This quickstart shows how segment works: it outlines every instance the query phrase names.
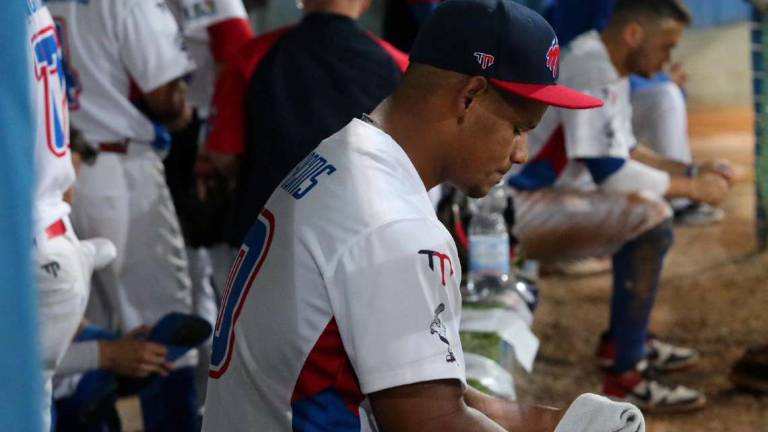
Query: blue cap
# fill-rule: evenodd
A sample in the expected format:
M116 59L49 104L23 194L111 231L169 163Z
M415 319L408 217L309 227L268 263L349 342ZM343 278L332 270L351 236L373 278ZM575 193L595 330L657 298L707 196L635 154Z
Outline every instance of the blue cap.
M559 72L560 47L553 29L539 14L511 0L447 0L438 7L420 31L410 55L410 61L471 76L484 76L493 85L508 92L553 106L576 109L595 108L604 105L601 100L566 87L556 84Z

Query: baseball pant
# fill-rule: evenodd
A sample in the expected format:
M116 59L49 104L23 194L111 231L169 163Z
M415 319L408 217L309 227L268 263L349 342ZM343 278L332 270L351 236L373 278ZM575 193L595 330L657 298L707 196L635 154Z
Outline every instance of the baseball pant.
M64 355L74 336L82 318L88 296L88 287L94 259L93 250L82 247L67 217L62 219L66 232L52 237L44 232L36 236L34 243L34 267L39 292L38 301L39 324L43 362L43 415L44 431L50 428L51 416L52 379L56 368Z
M520 242L521 252L525 257L547 261L576 259L609 255L613 255L613 294L611 302L611 319L608 333L616 342L616 356L613 372L622 373L633 368L645 355L645 344L650 316L655 300L664 258L672 242L671 209L662 199L639 194L623 194L598 191L578 191L550 188L532 192L513 191L515 214L514 234Z
M192 308L191 288L184 242L166 183L161 159L149 145L140 143L129 143L127 154L100 153L94 166L83 166L77 183L78 191L73 210L73 221L79 233L84 236L102 236L111 239L117 247L118 259L105 269L96 272L93 282L93 295L85 315L96 323L114 331L128 331L140 325L152 325L165 314L172 311L190 313Z

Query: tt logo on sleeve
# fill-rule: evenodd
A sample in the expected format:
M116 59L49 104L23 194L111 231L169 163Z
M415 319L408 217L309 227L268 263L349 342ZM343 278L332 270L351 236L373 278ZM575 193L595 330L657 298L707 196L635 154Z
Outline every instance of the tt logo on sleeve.
M437 335L440 340L447 345L446 362L451 363L455 362L456 358L452 350L450 342L447 338L447 330L439 316L441 313L445 311L445 306L442 302L435 310L435 314L430 326L430 334Z
M450 276L454 276L454 271L450 257L447 255L437 251L427 250L420 250L418 254L426 255L428 260L428 265L431 271L435 271L435 267L434 262L435 258L439 259L441 276L442 285L446 287L446 269L445 264L447 261L449 268L450 272Z

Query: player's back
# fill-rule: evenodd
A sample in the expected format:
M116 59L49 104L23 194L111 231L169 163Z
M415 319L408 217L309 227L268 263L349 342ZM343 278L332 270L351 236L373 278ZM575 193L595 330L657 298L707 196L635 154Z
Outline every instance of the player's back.
M435 216L422 181L404 151L382 131L357 119L349 125L328 139L295 168L272 195L237 256L223 301L214 339L204 431L368 430L367 418L359 410L364 398L353 364L366 354L359 344L342 343L348 321L359 322L360 317L348 318L347 313L371 316L371 328L352 331L373 332L378 327L382 333L370 335L368 343L376 344L386 337L386 328L396 324L376 321L374 310L383 307L381 303L357 304L354 292L336 287L337 267L354 268L359 255L372 254L382 266L355 269L371 281L397 270L398 248L413 249L408 262L417 263L417 246L429 240L436 250L448 250L448 262L458 263L450 237ZM438 291L450 294L449 307L460 305L458 293L443 287ZM431 317L425 317L424 326L427 331ZM452 265L450 274L458 279L460 271L454 272Z

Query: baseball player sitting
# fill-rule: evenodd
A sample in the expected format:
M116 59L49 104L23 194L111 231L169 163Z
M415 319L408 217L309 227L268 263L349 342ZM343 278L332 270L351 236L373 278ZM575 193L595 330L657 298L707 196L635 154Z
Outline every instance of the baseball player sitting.
M692 171L698 169L693 163L688 134L688 122L687 109L684 92L688 77L680 63L674 63L666 70L655 74L649 78L634 74L630 75L631 100L634 131L639 143L666 159L688 165ZM617 0L552 0L543 14L555 29L563 46L567 46L574 38L591 29L601 31L605 28L613 12ZM723 210L704 203L694 202L686 198L678 198L670 200L677 222L690 225L705 225L721 221L724 217ZM718 170L730 179L733 175L730 162L723 160L717 163L722 167Z
M357 118L322 143L291 171L267 201L237 254L215 329L204 431L452 431L553 431L560 413L548 409L518 406L486 396L466 385L464 357L459 336L461 270L452 238L436 217L426 190L447 180L476 198L484 195L501 180L513 163L523 162L527 156L525 133L536 125L549 104L577 109L601 106L600 100L554 84L559 70L555 34L542 17L510 0L448 0L440 5L420 33L411 55L411 65L394 94L361 120Z
M696 408L705 405L705 395L686 387L665 385L653 378L652 370L670 371L691 366L699 357L694 350L664 343L648 334L649 317L654 304L665 255L672 242L671 210L665 200L680 197L712 204L720 202L728 191L728 174L715 163L703 164L698 175L686 176L687 165L648 154L643 158L654 166L635 161L631 154L636 142L632 124L628 76L631 72L648 77L661 69L690 19L688 11L679 0L619 0L604 32L589 31L574 40L564 55L560 82L604 99L605 107L596 110L582 111L550 110L529 137L533 158L509 182L513 189L515 208L514 232L526 256L544 261L613 255L613 294L609 329L602 337L598 353L602 366L609 368L602 389L607 395L631 401L646 410L672 411Z

